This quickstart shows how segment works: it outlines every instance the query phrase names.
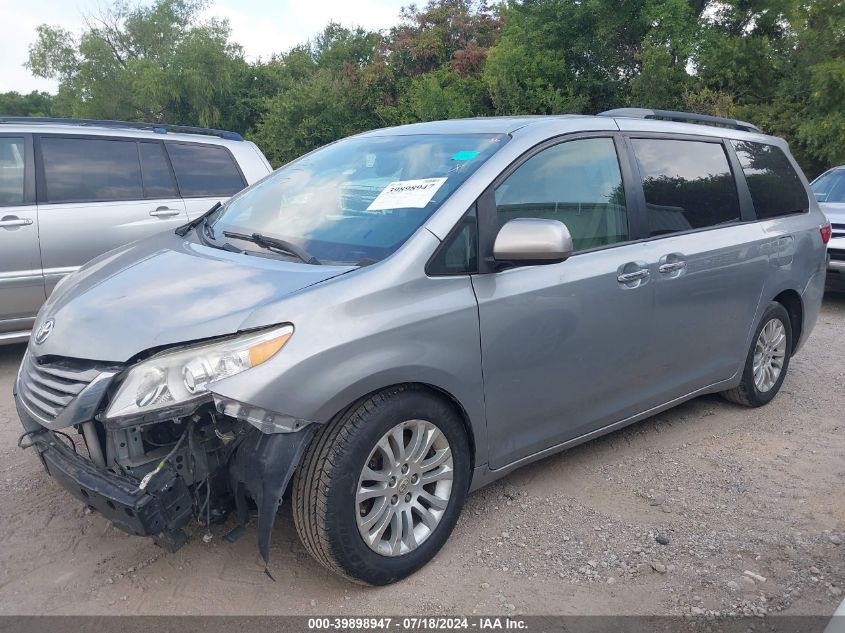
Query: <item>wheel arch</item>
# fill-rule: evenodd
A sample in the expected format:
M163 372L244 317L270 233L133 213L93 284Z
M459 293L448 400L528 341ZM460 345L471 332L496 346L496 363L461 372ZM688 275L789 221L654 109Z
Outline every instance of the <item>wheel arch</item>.
M333 421L351 411L365 401L380 393L397 388L408 388L426 392L447 404L455 411L461 421L467 436L471 459L470 472L474 471L477 461L478 448L476 444L476 434L469 415L466 409L456 397L447 390L439 386L425 382L411 381L409 382L400 382L387 385L374 389L350 402L335 412L330 421Z
M792 330L792 347L789 355L793 355L797 349L802 334L804 313L804 308L801 296L795 289L787 289L782 291L772 299L774 301L783 305L790 317L790 323Z

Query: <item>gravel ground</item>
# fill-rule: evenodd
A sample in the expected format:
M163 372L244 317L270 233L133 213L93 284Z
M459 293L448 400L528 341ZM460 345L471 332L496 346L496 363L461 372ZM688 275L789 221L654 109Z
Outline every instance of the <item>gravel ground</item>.
M0 614L488 614L705 614L831 614L842 599L845 577L845 295L828 295L812 338L793 362L780 395L770 406L751 411L712 396L703 397L618 432L527 467L472 495L452 538L433 562L406 581L379 590L352 585L326 572L306 554L293 529L290 509L284 504L275 528L271 557L276 583L264 575L252 528L234 545L221 540L231 525L217 527L209 544L196 536L177 554L166 554L149 541L120 533L95 514L91 514L47 477L34 455L14 447L19 431L10 389L24 347L0 347Z

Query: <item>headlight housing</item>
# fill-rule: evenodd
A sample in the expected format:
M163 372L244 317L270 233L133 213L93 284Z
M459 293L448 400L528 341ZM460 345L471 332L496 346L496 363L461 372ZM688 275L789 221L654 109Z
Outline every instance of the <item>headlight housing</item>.
M283 348L293 333L293 325L284 326L160 353L130 368L112 400L104 416L108 420L119 418L143 416L150 413L211 399L206 386L212 382L238 374L267 361Z

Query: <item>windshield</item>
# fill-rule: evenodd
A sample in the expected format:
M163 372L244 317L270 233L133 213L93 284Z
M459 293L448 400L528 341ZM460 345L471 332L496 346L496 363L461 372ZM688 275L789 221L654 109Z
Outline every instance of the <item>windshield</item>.
M837 203L845 203L845 169L838 169L826 173L811 184L811 188L818 202Z
M322 262L361 264L381 260L396 251L468 177L507 141L508 135L417 135L349 138L316 151L286 166L230 200L209 223L215 241L226 239L224 233L255 234L288 242ZM240 241L238 247L254 249L254 244Z

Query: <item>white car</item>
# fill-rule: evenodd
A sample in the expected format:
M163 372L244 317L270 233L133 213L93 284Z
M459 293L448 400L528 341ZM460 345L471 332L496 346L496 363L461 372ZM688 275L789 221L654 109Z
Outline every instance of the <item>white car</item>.
M845 164L831 169L821 175L811 183L811 188L822 210L830 221L832 229L831 238L827 246L829 258L828 267L829 272L839 277L838 281L845 282Z

